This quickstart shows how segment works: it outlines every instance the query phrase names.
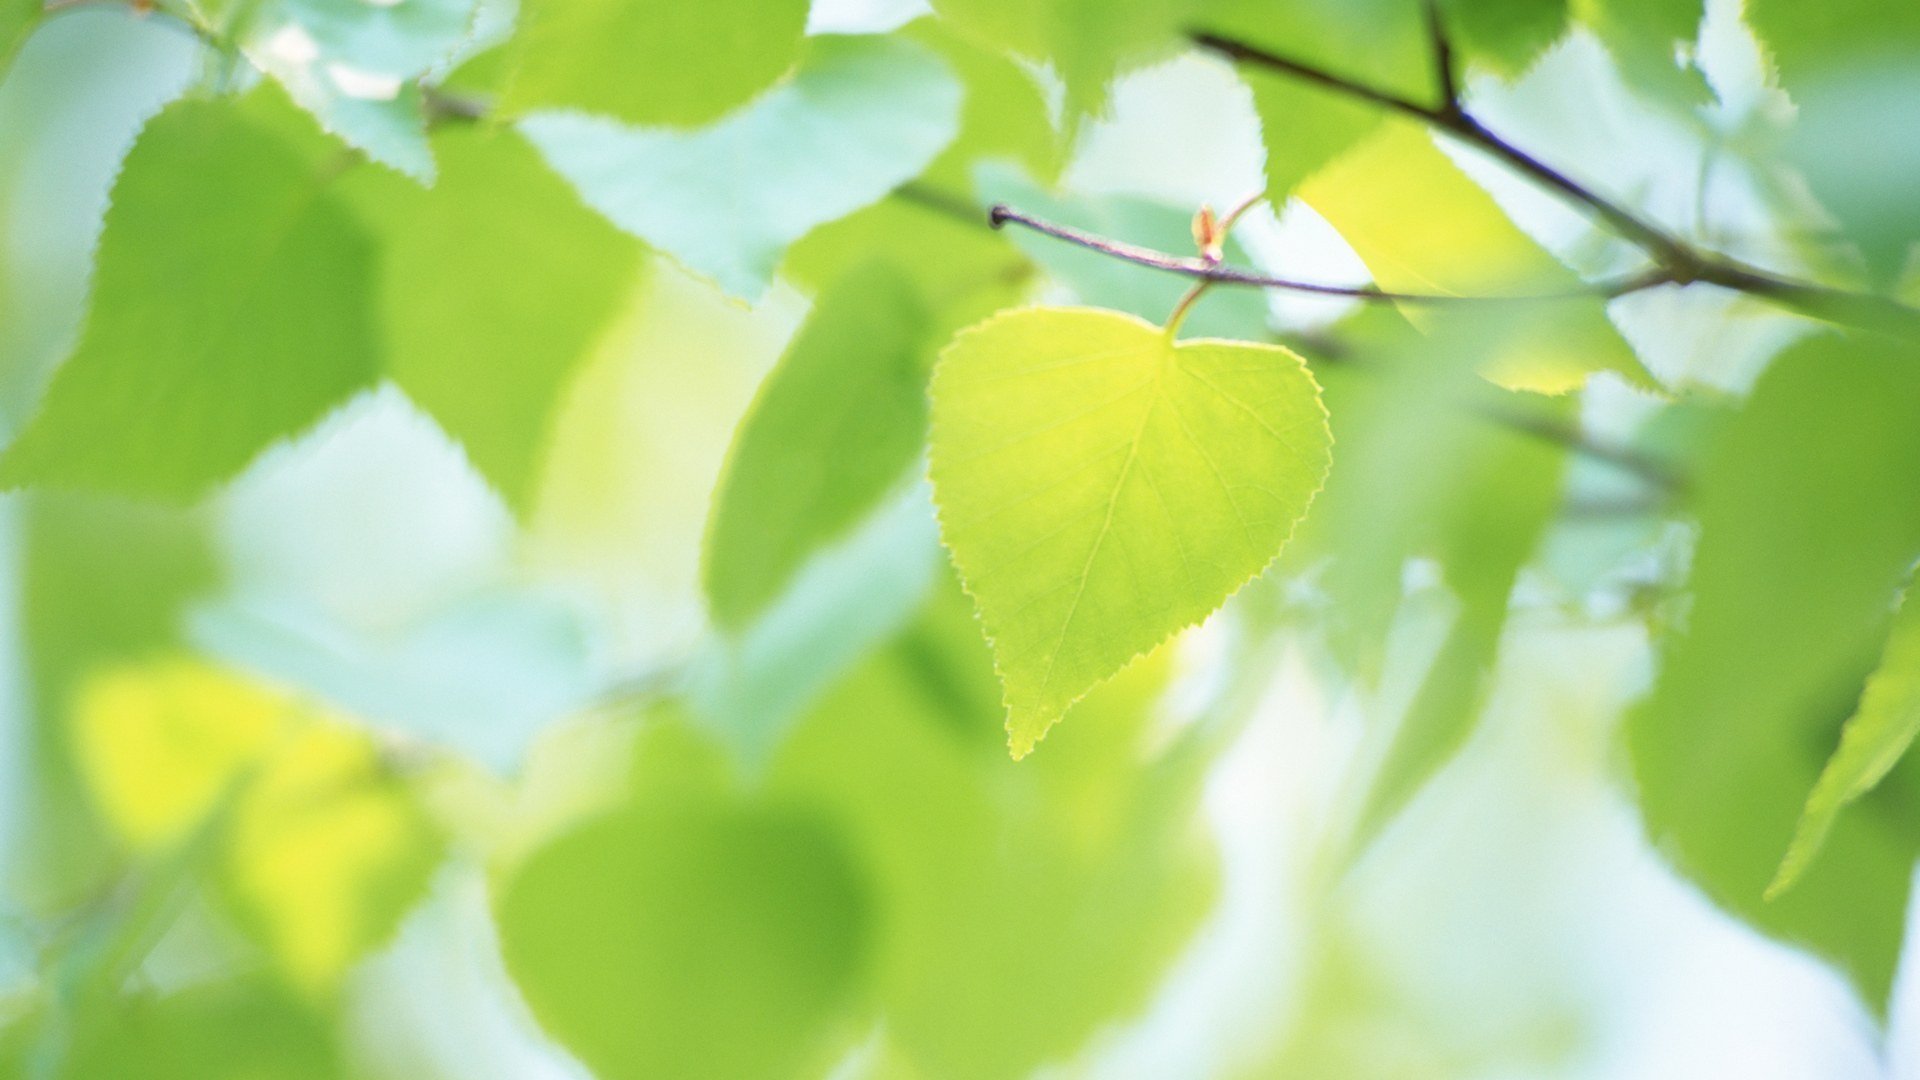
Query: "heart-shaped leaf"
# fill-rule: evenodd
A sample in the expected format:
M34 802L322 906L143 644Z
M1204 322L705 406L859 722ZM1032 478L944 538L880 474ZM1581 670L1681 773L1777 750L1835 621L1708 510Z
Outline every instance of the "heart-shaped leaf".
M931 473L944 537L991 641L1005 694L1011 752L1022 757L1076 699L1176 632L1204 618L1276 557L1326 477L1331 439L1317 384L1298 355L1274 346L1211 340L1181 342L1139 318L1097 309L1030 308L1002 314L962 333L942 354L932 385Z

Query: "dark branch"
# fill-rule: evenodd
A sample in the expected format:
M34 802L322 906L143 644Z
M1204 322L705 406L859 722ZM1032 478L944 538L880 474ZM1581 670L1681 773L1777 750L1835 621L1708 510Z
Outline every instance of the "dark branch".
M1181 257L1081 231L1028 215L1001 204L989 210L988 221L997 229L1010 223L1129 262L1214 283L1364 300L1422 304L1515 303L1615 297L1665 284L1672 280L1656 269L1614 282L1563 292L1505 296L1480 296L1391 292L1372 286L1342 286L1273 276L1213 263L1197 257Z
M1920 337L1920 311L1888 298L1801 281L1754 268L1729 257L1697 249L1489 130L1458 103L1451 48L1433 8L1429 7L1436 62L1442 82L1450 91L1438 106L1423 104L1249 44L1209 32L1193 32L1189 38L1197 45L1236 61L1266 68L1418 120L1488 153L1594 216L1658 263L1661 278L1652 284L1703 282L1746 293L1810 316L1863 329Z
M1440 104L1438 112L1451 116L1462 115L1460 84L1457 73L1452 45L1444 24L1438 0L1427 0L1425 10Z

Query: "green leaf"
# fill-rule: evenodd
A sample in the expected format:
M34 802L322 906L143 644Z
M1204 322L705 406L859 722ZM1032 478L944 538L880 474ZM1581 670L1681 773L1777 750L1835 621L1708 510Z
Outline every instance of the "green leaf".
M1038 80L1008 55L980 47L950 31L942 20L920 20L903 33L936 50L965 89L960 133L919 180L959 192L971 186L976 165L983 161L1015 161L1030 174L1051 183L1065 165L1069 148L1050 113L1044 91Z
M1809 796L1792 841L1766 894L1769 900L1777 898L1802 877L1818 855L1842 810L1872 791L1897 764L1920 732L1920 606L1903 601L1878 668L1868 681L1858 708L1842 730L1839 747L1826 765Z
M1004 685L1010 749L1022 757L1075 700L1177 631L1202 620L1274 559L1318 490L1328 468L1330 439L1317 385L1298 356L1278 347L1208 340L1175 344L1166 332L1134 317L1093 309L1028 308L1005 313L964 332L944 351L934 377L930 468L945 542L978 609Z
M1920 467L1920 431L1911 420L1920 403L1920 364L1911 344L1825 335L1798 344L1775 360L1702 468L1695 485L1700 522L1686 632L1666 640L1654 693L1629 719L1628 734L1645 819L1652 836L1713 899L1765 931L1808 945L1838 963L1870 1002L1884 1003L1901 946L1916 840L1905 812L1872 799L1835 823L1827 840L1828 857L1807 869L1796 888L1770 904L1761 899L1793 834L1838 719L1854 710L1863 676L1881 650L1893 602L1920 546L1920 505L1896 496Z
M1028 1077L1048 1064L1073 1060L1099 1032L1145 1013L1166 973L1213 908L1220 880L1208 831L1200 826L1199 797L1209 758L1187 740L1165 741L1155 719L1171 666L1162 655L1134 665L1076 706L1076 721L1051 737L1046 753L1015 765L1001 749L998 686L968 601L949 576L921 618L831 693L795 731L766 782L781 795L830 808L870 874L886 947L876 954L876 989L887 1037L924 1077Z
M1504 77L1518 76L1565 33L1568 25L1568 0L1441 0L1446 26L1457 50L1472 60L1482 62Z
M37 25L45 10L43 0L0 0L0 78L3 78L14 56Z
M524 0L512 74L503 103L511 111L551 108L575 109L638 124L694 125L712 121L752 98L786 72L800 55L809 0L702 0L698 3L615 0Z
M329 175L235 101L183 101L154 118L136 144L116 183L97 257L91 309L76 350L57 373L38 412L0 461L0 486L46 483L184 500L235 474L272 442L300 431L377 376L380 354L372 316L372 250L362 226L328 189Z
M334 1080L346 1071L337 1034L314 1008L268 976L253 974L234 979L199 980L165 995L145 987L106 999L79 1017L50 1008L32 1020L31 1048L0 1047L0 1071L9 1076L45 1076L59 1080L138 1076L147 1080ZM68 1046L64 1059L51 1071L44 1049L48 1046Z
M1358 253L1382 289L1398 292L1472 296L1535 295L1579 291L1581 280L1509 220L1492 197L1454 166L1419 127L1396 121L1314 177L1299 193ZM1604 299L1597 297L1476 308L1409 308L1409 320L1440 333L1449 322L1472 327L1497 316L1507 328L1505 335L1491 336L1479 370L1502 387L1554 394L1577 388L1594 372L1613 371L1645 386L1653 383L1635 354L1608 319Z
M573 190L546 168L536 152L514 132L459 127L435 135L444 175L432 190L363 173L370 220L377 216L381 238L380 309L387 334L388 375L465 447L474 464L520 514L531 511L552 413L575 370L615 314L638 273L640 246L581 204Z
M760 805L695 794L659 795L589 821L537 851L498 889L496 910L506 964L544 1028L605 1080L640 1080L655 1077L776 1080L824 1073L863 981L871 928L865 884L835 831L814 815L786 805Z
M813 313L765 381L735 435L710 515L702 577L712 616L723 629L740 630L785 587L808 554L846 532L901 481L924 439L927 312L913 288L887 267L874 266L854 272L820 298Z
M919 45L887 38L824 37L811 40L806 59L795 76L749 106L708 128L688 132L630 128L592 117L556 114L529 118L520 125L555 168L578 187L586 201L619 225L735 294L752 300L763 294L786 247L813 229L872 203L921 171L952 139L958 127L960 89L936 58Z
M1014 4L1001 0L933 0L936 13L965 32L1036 62L1049 63L1063 83L1069 131L1087 116L1098 113L1106 106L1108 83L1124 69L1163 57L1178 49L1181 29L1204 0L1023 0Z

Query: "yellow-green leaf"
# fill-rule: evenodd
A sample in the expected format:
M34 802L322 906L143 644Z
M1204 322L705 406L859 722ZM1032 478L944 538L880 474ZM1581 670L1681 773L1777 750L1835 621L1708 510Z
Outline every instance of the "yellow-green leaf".
M1380 287L1388 291L1469 296L1541 295L1580 291L1582 280L1507 218L1493 198L1456 167L1418 126L1389 122L1382 131L1319 172L1301 188L1300 196L1333 225L1365 262ZM1486 336L1497 341L1478 365L1483 375L1506 388L1556 394L1575 389L1596 371L1615 371L1644 384L1652 382L1632 350L1607 318L1604 300L1597 295L1555 302L1410 310L1408 318L1427 328L1449 319L1484 321L1493 315L1509 321L1511 332Z
M1277 555L1325 479L1331 441L1317 385L1300 357L1279 347L1212 340L1175 343L1163 330L1132 316L1095 309L1030 308L1004 313L962 333L944 352L933 379L931 468L944 539L990 638L1004 689L1011 750L1021 757L1075 701L1140 655L1215 610Z
M1766 894L1770 900L1793 886L1818 855L1841 811L1877 786L1900 760L1920 732L1920 605L1903 601L1879 667L1866 685L1859 707L1843 728L1839 747L1827 764L1809 796L1792 841Z

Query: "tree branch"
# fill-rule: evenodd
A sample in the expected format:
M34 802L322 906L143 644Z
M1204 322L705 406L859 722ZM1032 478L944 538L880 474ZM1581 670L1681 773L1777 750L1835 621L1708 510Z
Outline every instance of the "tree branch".
M1870 330L1920 337L1920 311L1892 299L1803 281L1755 268L1725 255L1699 250L1491 131L1458 103L1457 88L1438 105L1422 104L1250 44L1202 30L1189 35L1194 44L1236 61L1266 68L1415 119L1482 150L1592 215L1656 262L1664 277L1654 284L1704 282L1748 294L1813 317ZM1434 8L1429 7L1436 62L1445 85L1453 89L1452 54Z
M1342 286L1273 276L1214 263L1195 257L1182 257L1088 233L1029 215L1000 204L989 210L988 220L996 229L1012 224L1128 262L1209 282L1370 301L1424 304L1475 304L1562 301L1586 298L1612 298L1669 283L1672 279L1657 269L1616 281L1565 292L1500 296L1390 292L1373 286Z
M1438 112L1456 116L1462 114L1460 83L1457 75L1452 45L1445 28L1438 0L1426 0L1425 11L1440 103Z

